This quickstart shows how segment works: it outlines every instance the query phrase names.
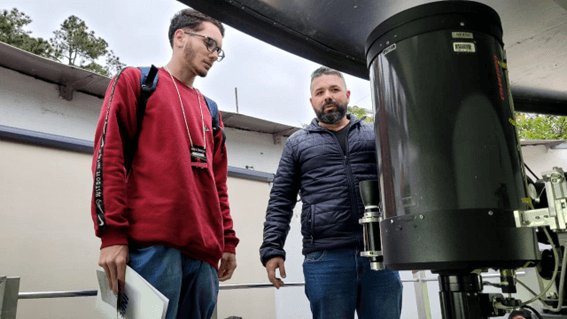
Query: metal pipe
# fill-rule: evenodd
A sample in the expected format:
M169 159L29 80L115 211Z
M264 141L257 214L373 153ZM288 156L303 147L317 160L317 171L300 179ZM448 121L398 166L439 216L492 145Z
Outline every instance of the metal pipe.
M78 290L76 291L68 291L46 292L20 292L18 295L18 299L41 299L52 298L75 297L97 296L97 290ZM231 284L218 286L220 290L230 290L256 288L269 288L274 286L270 283L251 283L249 284ZM439 278L434 277L432 278L425 278L403 279L402 282L418 282L437 281ZM284 287L292 287L303 286L306 284L302 282L293 282L291 283L285 283ZM481 276L484 278L499 278L500 274L486 274ZM525 275L525 272L518 272L517 275L521 276Z
M84 290L82 291L68 291L46 292L20 292L18 295L18 299L42 299L49 298L72 297L97 296L97 290Z
M223 285L218 288L221 290L230 290L238 289L259 288L267 288L274 287L273 284L269 283L257 283L253 284L233 284ZM295 283L284 283L284 287L303 286L306 284L302 282L297 282Z

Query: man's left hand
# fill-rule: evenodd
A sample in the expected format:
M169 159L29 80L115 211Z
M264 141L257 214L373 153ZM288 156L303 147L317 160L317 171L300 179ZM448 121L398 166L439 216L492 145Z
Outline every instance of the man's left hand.
M218 272L219 281L225 281L231 278L234 271L237 266L235 254L234 253L224 252L220 262L220 266Z

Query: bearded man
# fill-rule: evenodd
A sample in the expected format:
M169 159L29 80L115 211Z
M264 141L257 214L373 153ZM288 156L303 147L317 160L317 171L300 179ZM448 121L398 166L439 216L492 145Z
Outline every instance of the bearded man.
M261 261L266 268L269 280L277 289L285 284L277 277L274 270L279 269L281 277L285 278L285 254L284 247L298 193L301 192L302 208L301 220L303 241L305 292L310 302L313 318L354 318L355 311L359 318L389 319L401 317L402 285L398 273L389 270L373 271L368 258L359 256L363 246L362 226L357 222L365 210L359 194L359 182L377 179L375 134L372 126L346 113L350 95L343 76L340 72L322 66L313 72L311 79L311 104L317 116L307 128L292 135L286 142L276 175L274 179L264 225L263 242L260 249Z

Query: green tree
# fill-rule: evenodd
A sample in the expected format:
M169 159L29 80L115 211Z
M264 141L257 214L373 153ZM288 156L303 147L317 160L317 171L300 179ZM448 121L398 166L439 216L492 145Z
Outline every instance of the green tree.
M31 32L24 29L25 27L32 22L31 18L18 10L17 8L14 8L10 11L6 10L2 10L0 14L0 41L1 41L32 53L49 58L53 57L54 51L49 42L41 38L34 38L30 36Z
M0 15L0 39L4 42L12 44L21 41L23 37L27 36L32 32L24 30L24 27L33 21L29 17L22 12L15 8L10 11L6 10L2 10L2 12Z
M516 113L516 122L520 139L533 140L533 139L540 140L552 140L567 139L567 117L563 116L544 115L540 114Z
M347 107L348 113L354 114L357 118L361 118L365 116L366 117L362 120L364 121L369 122L374 122L374 119L372 115L367 114L366 110L355 105L356 106L349 106Z
M113 74L117 74L120 70L126 66L126 64L121 62L119 58L120 57L115 56L113 51L111 50L107 53L106 58L106 62L105 71L108 73Z
M32 31L28 31L24 28L32 22L31 18L14 7L11 11L5 10L0 11L0 41L4 42L32 53L42 56L54 59L60 62L66 62L70 65L75 66L107 76L110 76L116 73L125 66L114 53L114 52L108 49L108 43L103 39L95 35L94 32L89 30L84 21L77 17L72 15L63 22L60 29L54 32L55 36L48 41L41 38L35 38L30 35ZM99 64L100 59L106 63Z
M76 16L72 15L63 22L60 29L53 32L55 37L49 40L55 51L55 57L60 61L64 58L69 65L76 66L108 76L116 67L116 63L120 64L118 59L112 52L108 50L108 43L102 38L95 35L94 31L90 31L85 22ZM114 64L104 66L96 62L100 58L105 57Z

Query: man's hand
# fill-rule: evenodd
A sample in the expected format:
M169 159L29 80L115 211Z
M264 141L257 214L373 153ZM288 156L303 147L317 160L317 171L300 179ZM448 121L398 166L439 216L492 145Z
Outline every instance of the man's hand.
M235 254L234 253L224 252L220 262L220 264L218 272L219 281L225 281L231 278L234 271L237 266Z
M271 259L266 263L266 268L269 280L274 286L278 289L284 285L283 281L279 278L276 278L276 276L275 272L276 268L279 268L279 271L282 278L286 278L285 268L284 263L284 259L281 257L275 257Z
M107 277L109 281L109 286L115 294L118 294L117 280L121 281L119 286L124 287L125 274L126 270L126 266L129 260L129 253L127 245L116 245L112 246L108 246L101 249L99 261L99 266L103 267L105 271Z

